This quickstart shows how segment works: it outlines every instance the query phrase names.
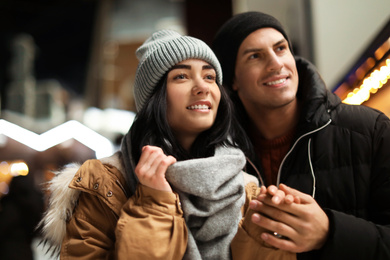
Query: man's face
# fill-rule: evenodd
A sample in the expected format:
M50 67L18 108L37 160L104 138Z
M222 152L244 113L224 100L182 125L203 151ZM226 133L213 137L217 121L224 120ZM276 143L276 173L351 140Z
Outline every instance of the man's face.
M271 28L262 28L253 32L244 40L239 48L237 55L233 88L238 94L244 106L248 110L259 111L259 109L264 110L271 110L296 103L296 94L298 86L298 75L295 60L289 48L288 42L278 30Z

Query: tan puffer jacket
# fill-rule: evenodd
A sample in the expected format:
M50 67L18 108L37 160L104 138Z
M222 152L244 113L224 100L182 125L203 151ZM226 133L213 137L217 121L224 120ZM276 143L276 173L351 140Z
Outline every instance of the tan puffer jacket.
M130 259L170 259L181 260L186 250L188 234L177 193L156 191L140 184L135 195L128 199L128 192L125 185L126 181L122 164L117 153L111 157L99 160L88 160L82 165L73 165L62 171L51 181L50 186L51 195L49 207L40 224L42 228L43 239L53 246L53 250L60 253L60 259ZM232 251L233 259L295 259L297 255L268 247L260 240L260 233L265 231L249 221L251 213L248 209L249 201L257 195L259 191L257 180L250 175L246 175L246 202L242 210L246 216L241 220L237 234L232 243Z

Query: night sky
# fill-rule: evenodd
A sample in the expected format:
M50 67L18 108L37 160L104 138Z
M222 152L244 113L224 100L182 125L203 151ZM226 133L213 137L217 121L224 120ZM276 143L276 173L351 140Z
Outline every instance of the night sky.
M89 59L94 22L98 1L90 0L0 0L0 83L3 109L6 103L4 99L7 85L10 79L8 71L12 53L10 44L15 36L21 33L26 33L32 36L35 42L36 48L36 58L34 66L34 73L37 80L50 79L57 79L65 89L76 94L83 94L86 77L87 66Z

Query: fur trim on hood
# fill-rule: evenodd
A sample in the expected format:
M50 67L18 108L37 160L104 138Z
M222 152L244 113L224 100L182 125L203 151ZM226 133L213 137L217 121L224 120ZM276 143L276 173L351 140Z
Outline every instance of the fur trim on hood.
M41 231L42 237L42 242L49 247L48 251L50 251L54 254L59 253L63 239L66 233L66 225L72 216L73 211L77 203L81 191L69 188L69 185L82 164L73 163L66 166L61 171L55 172L56 176L52 180L47 183L50 194L48 209L46 211L37 227ZM121 162L121 153L117 153L109 157L100 159L99 159L103 164L115 166L124 176L127 179L124 173L124 169Z
M66 222L71 216L78 199L80 191L75 190L68 187L74 176L80 167L80 164L69 164L62 171L56 172L56 176L48 183L49 185L48 189L50 193L49 206L38 226L41 230L44 244L49 244L50 248L49 250L53 250L53 253L60 251L61 244L66 232Z

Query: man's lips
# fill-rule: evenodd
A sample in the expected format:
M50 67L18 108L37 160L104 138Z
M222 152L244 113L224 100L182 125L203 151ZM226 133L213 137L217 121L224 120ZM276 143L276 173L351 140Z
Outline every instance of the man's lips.
M280 79L272 81L267 82L264 84L268 86L281 84L285 82L286 82L287 78L283 78L281 79Z
M263 83L266 86L280 86L284 84L289 78L289 76L285 75L281 75L277 76L271 77Z

